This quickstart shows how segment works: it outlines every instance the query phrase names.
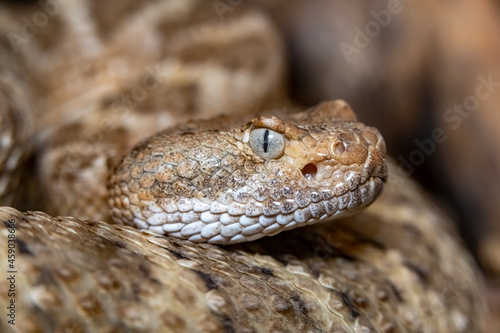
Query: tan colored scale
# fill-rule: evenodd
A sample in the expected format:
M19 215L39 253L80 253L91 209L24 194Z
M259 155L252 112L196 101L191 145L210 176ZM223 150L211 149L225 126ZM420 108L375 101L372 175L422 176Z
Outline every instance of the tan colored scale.
M26 79L26 72L17 59L15 54L8 46L7 39L0 37L0 205L10 205L17 204L21 197L19 189L21 181L24 164L32 150L33 146L34 126L32 112L33 110L31 90Z
M287 230L351 214L368 205L377 197L387 176L384 159L385 145L381 136L376 129L361 124L344 101L324 102L304 112L281 116L261 116L247 122L244 117L225 117L210 121L192 122L189 126L199 127L197 132L180 127L167 130L140 144L121 162L110 179L110 205L115 223L130 225L197 242L228 244L253 240ZM267 135L272 131L276 141L284 145L277 148L277 156L259 155L251 141L253 131ZM274 143L265 141L266 148Z
M25 75L15 75L29 81L36 128L37 164L38 181L44 189L41 201L35 203L37 208L55 215L69 215L110 221L107 199L106 181L110 172L123 155L137 142L163 129L191 119L212 117L220 113L238 114L256 111L276 103L284 104L284 50L278 35L268 18L261 12L248 8L242 8L222 21L211 2L187 0L150 1L138 4L127 1L72 0L62 3L53 3L58 12L30 38L23 36L25 20L45 14L43 5L35 2L31 4L10 3L0 4L0 31L5 42L0 47L15 53L16 60L5 60L13 63L18 62L25 68Z
M376 187L354 190L371 172L385 173L381 159L385 153L376 131L363 131L349 108L337 107L336 118L343 119L340 132L323 141L321 125L312 125L317 115L328 123L332 103L322 104L313 111L287 116L285 112L269 113L263 122L226 117L212 121L184 123L187 119L208 117L222 112L229 114L289 109L284 92L285 56L281 41L268 17L248 4L235 7L221 17L216 7L221 1L181 0L146 1L112 0L51 1L59 10L31 38L11 40L11 33L21 35L26 20L42 14L47 1L0 2L0 109L2 132L0 185L8 191L0 193L3 202L10 202L20 178L25 192L39 191L31 204L57 215L72 215L76 217L53 217L40 212L20 212L8 207L0 208L0 262L8 263L7 241L16 222L16 287L17 321L15 327L0 319L0 332L435 332L480 332L484 321L484 301L477 269L450 229L448 220L409 179L401 178L390 162L389 180L381 197L365 210L330 223L321 223L242 244L219 246L157 234L163 232L191 239L201 226L208 241L220 231L222 241L242 241L238 233L249 235L246 240L277 232L276 224L293 227L293 220L317 222L322 216L360 206L356 198L378 194ZM193 136L171 155L166 156L163 143L136 154L136 166L114 173L114 180L124 185L111 189L117 197L110 200L105 182L121 157L139 141L170 125ZM286 158L258 158L246 143L246 134L274 123L289 136ZM110 219L108 200L114 207L112 213L122 221L144 221L141 226L157 232L95 221ZM29 177L39 177L39 183L18 175L33 144L36 155ZM9 302L7 279L0 280L0 305ZM329 154L338 156L337 164L324 159ZM242 126L238 136L227 128ZM361 148L374 145L376 154ZM201 188L202 195L187 199ZM361 169L352 166L365 160ZM219 130L218 136L208 130Z
M459 243L447 217L435 206L411 180L400 176L395 165L389 161L389 178L382 194L373 204L359 213L331 223L316 224L252 242L223 246L188 241L126 226L119 226L70 218L55 218L39 212L22 213L10 208L0 208L0 259L7 261L7 221L15 220L19 252L15 260L19 268L16 281L19 292L16 331L4 319L0 320L0 330L4 332L56 332L68 330L79 332L225 332L412 332L461 333L482 332L485 310L482 289L476 266ZM4 278L0 282L0 303L6 305L8 284Z

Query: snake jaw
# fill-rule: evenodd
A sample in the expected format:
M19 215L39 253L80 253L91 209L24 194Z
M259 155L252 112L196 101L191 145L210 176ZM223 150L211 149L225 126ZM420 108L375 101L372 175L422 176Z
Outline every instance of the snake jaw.
M378 131L351 120L333 119L313 120L317 116L328 115L326 107L338 104L327 104L312 113L301 113L288 117L261 117L249 123L232 123L235 127L214 129L201 121L198 126L205 129L186 137L181 130L165 131L140 144L122 162L111 179L110 188L113 217L116 223L133 225L163 234L199 242L230 244L253 240L298 227L351 214L372 203L381 191L387 172L384 161L385 145ZM272 143L266 129L272 130L285 137L282 155L268 157L256 148L255 143L262 145L265 154ZM257 141L251 138L251 130L258 129ZM345 106L340 114L344 117L348 116Z

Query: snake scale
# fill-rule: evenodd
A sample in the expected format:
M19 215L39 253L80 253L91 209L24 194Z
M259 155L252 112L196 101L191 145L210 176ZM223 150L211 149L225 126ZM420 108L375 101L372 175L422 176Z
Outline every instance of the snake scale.
M461 245L446 215L410 179L400 176L396 165L385 154L385 145L377 130L359 123L345 101L325 102L302 112L285 98L285 51L271 22L258 8L233 2L169 1L105 1L66 0L22 4L0 3L0 76L1 152L0 197L4 205L41 210L23 212L11 207L1 207L0 256L3 268L9 262L9 235L15 234L15 281L0 279L1 307L11 302L10 289L15 288L15 325L2 313L1 332L480 332L484 323L485 307L478 269Z

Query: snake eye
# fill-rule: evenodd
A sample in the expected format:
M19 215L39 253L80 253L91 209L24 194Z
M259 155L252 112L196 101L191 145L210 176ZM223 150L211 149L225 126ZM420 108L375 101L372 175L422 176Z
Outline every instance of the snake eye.
M249 142L250 146L255 153L261 157L265 159L275 159L281 157L283 153L285 144L283 135L275 131L264 128L258 128L253 130L250 134Z

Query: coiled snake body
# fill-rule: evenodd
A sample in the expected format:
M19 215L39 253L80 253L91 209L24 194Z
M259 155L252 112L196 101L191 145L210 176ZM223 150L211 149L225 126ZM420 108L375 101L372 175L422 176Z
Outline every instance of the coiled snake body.
M473 262L459 244L446 216L408 179L400 176L392 161L384 161L385 147L378 130L360 124L345 102L326 102L303 112L288 112L283 93L283 57L279 39L266 17L254 9L237 6L231 16L223 16L211 3L198 1L106 2L77 0L58 3L57 13L30 39L22 35L24 18L40 15L40 5L1 5L2 55L0 80L3 138L0 182L3 204L13 204L23 163L34 146L36 171L31 174L42 190L33 204L53 215L70 215L75 217L54 217L41 212L21 212L9 207L0 208L4 228L0 229L0 257L3 266L9 258L9 237L15 236L15 297L9 296L11 281L0 279L0 298L3 309L14 298L16 306L15 326L2 316L1 332L478 332L482 328L484 309L480 281ZM212 116L218 113L235 114L210 120L183 122L188 119ZM301 225L305 227L257 240ZM172 127L145 140L168 124ZM390 178L377 201L387 174Z

